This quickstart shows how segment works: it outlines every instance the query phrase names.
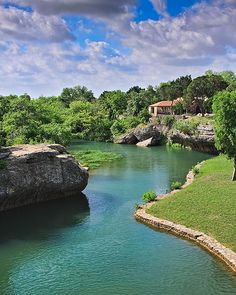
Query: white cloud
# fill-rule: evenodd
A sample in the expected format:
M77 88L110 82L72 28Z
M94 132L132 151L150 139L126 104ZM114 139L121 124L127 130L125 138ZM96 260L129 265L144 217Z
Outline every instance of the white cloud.
M54 16L47 17L41 15L36 12L29 12L17 9L12 7L7 9L0 7L0 38L3 40L9 39L28 40L52 41L55 42L71 39L73 39L73 35L69 31L64 21L60 17Z
M132 11L127 8L126 4L132 5L133 1L120 1L118 5L116 1L99 0L101 7L95 9L94 1L90 0L85 2L80 0L56 1L48 0L38 1L18 0L23 4L32 3L34 9L33 13L22 11L15 8L7 9L1 8L4 12L0 20L1 35L0 48L0 79L5 82L0 84L0 94L6 94L10 92L27 92L36 96L42 94L46 95L59 94L62 88L67 86L84 85L93 90L97 95L104 90L119 89L127 89L133 85L146 86L150 84L156 85L162 81L173 79L181 75L191 74L195 76L204 73L208 68L217 71L228 69L236 70L236 36L234 32L236 25L236 2L231 0L216 0L209 4L203 2L192 7L177 17L164 17L160 20L148 20L137 23L132 20ZM102 40L98 42L86 41L85 48L81 48L76 41L63 41L72 38L65 23L60 16L66 14L64 3L68 3L67 10L73 13L72 8L76 1L77 5L75 13L79 12L89 17L94 16L93 20L102 20L111 26L108 30L129 50L126 54L114 50L109 43ZM34 35L37 40L54 41L45 43L30 42ZM103 12L101 8L112 9L112 14ZM12 10L18 17L8 16ZM165 6L158 6L160 10L165 11ZM24 37L18 35L20 31L24 32ZM6 31L10 29L12 32L11 36ZM46 7L50 8L46 17ZM165 2L155 1L158 5ZM50 25L45 26L46 19ZM17 29L16 23L21 29ZM62 42L53 43L58 40Z

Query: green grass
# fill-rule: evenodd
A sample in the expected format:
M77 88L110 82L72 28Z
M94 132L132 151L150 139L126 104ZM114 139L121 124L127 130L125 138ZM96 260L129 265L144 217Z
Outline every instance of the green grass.
M214 125L214 117L204 117L198 116L195 116L191 117L185 120L187 121L198 125L201 124L209 124Z
M218 157L208 160L201 166L199 173L192 184L174 195L160 201L153 205L148 211L148 213L160 218L172 221L203 232L213 237L226 246L236 251L236 182L231 181L231 175L233 170L233 166L232 162L227 160L224 156L218 156Z
M105 152L97 150L80 150L82 151L74 152L71 151L71 153L81 164L83 166L90 167L88 168L94 169L99 167L103 164L109 162L119 159L121 159L123 156L120 154L113 153L109 152Z

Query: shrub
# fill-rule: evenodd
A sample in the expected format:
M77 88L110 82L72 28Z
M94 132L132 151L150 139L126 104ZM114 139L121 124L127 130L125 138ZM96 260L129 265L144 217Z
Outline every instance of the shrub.
M191 121L179 120L180 121L176 121L174 125L174 128L182 133L189 135L193 135L196 134L197 128L199 124Z
M194 174L195 175L199 174L200 170L199 167L195 166L193 166L192 169L192 171Z
M167 126L172 127L176 121L176 118L175 117L171 115L166 115L168 116L163 116L162 121L163 124Z
M175 143L174 143L169 139L166 144L168 147L175 149L183 149L183 146L181 144Z
M181 182L177 181L173 182L172 182L171 186L171 190L173 190L180 189L182 185Z
M150 192L145 192L142 197L143 201L147 203L155 200L156 198L156 193L153 191L148 191Z

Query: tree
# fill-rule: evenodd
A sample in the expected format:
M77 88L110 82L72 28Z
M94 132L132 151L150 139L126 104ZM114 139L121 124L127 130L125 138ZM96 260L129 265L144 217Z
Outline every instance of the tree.
M144 89L138 86L134 86L130 88L126 93L128 94L132 92L140 93L142 89L143 91Z
M136 116L144 109L148 109L148 107L153 101L153 97L148 96L147 92L144 90L140 90L142 91L138 93L134 92L130 92L128 96L127 108L127 112L129 115Z
M227 91L231 91L236 90L236 76L234 72L232 71L222 71L224 72L220 72L219 75L221 75L225 82L228 83Z
M117 119L119 116L125 112L127 105L127 94L119 90L115 91L106 91L101 94L98 100L99 106L100 104L101 109L104 109L108 114L108 118L111 120Z
M228 158L233 159L234 163L234 170L232 178L234 182L236 179L236 91L229 92L225 91L221 92L214 96L213 101L213 109L215 116L215 123L216 145L217 149L218 149L228 156Z
M189 84L191 83L192 79L190 75L186 75L188 76L182 76L178 78L175 80L164 83L161 83L158 89L157 90L158 95L161 101L162 100L172 100L172 101L180 97L183 97Z
M94 100L95 99L92 91L88 90L85 86L81 87L82 86L76 86L72 88L64 88L59 98L64 104L67 108L71 102L77 100L87 101L90 102Z
M185 96L185 104L188 110L192 103L195 103L200 110L203 116L204 116L205 112L205 105L207 101L208 100L212 98L218 91L221 91L227 88L228 84L225 82L221 76L212 74L213 75L206 75L195 78L189 85ZM208 102L208 107L210 110L211 106L211 102L212 101Z

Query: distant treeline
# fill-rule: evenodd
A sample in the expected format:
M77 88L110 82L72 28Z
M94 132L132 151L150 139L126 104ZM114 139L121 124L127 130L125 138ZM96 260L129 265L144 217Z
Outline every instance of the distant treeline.
M179 112L192 111L192 106L197 106L199 110L203 113L212 111L212 97L218 92L224 90L231 91L236 89L236 75L231 71L226 71L219 73L215 73L209 71L203 76L192 79L191 76L183 76L175 80L163 83L157 87L149 86L145 89L138 86L131 87L126 93L119 90L113 91L106 91L101 94L99 98L95 98L92 92L85 87L78 86L71 88L65 88L59 96L47 97L40 97L36 99L32 99L26 94L18 96L14 95L4 96L0 96L0 145L4 146L9 145L27 143L36 143L47 142L67 144L74 138L101 141L112 141L114 137L142 123L146 123L149 119L148 106L153 103L164 100L173 100L182 96L184 101L176 106Z

